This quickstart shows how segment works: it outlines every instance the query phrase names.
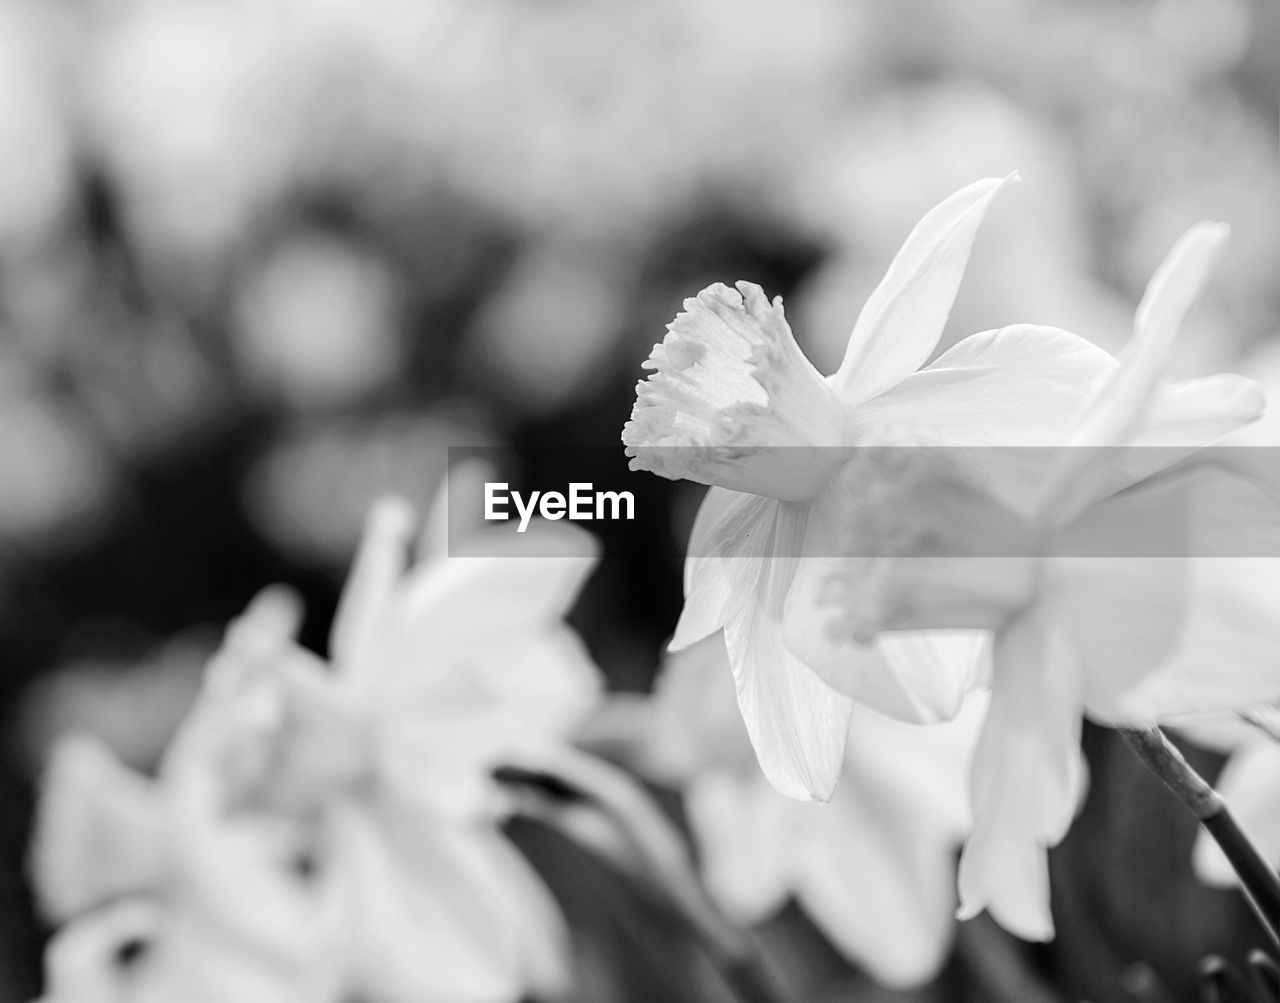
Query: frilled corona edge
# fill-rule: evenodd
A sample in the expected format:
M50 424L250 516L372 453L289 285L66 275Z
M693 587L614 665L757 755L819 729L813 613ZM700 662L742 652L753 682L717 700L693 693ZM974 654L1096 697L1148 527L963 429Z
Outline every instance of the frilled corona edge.
M687 479L793 500L809 496L829 473L842 436L843 414L840 399L802 353L785 318L780 297L770 302L758 285L738 281L736 290L718 282L684 302L684 309L669 326L664 340L656 345L643 367L654 372L637 384L637 400L622 435L632 470L647 470L671 479Z

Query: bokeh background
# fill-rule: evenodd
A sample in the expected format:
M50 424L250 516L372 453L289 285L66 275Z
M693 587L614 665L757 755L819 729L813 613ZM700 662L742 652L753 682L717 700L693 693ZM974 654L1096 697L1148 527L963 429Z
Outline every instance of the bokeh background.
M1273 0L0 0L0 1002L30 998L45 933L23 875L37 771L51 740L68 729L106 737L126 761L145 769L172 731L223 624L261 585L284 580L309 602L306 642L320 649L364 510L373 496L394 490L424 505L442 475L448 446L474 446L501 463L510 481L571 479L535 468L552 446L617 446L641 363L684 298L713 280L757 282L783 297L798 338L821 369L836 363L862 301L919 215L947 193L979 177L1020 171L1024 179L991 210L945 339L1024 320L1066 326L1114 350L1152 267L1185 226L1204 217L1231 223L1234 237L1202 307L1184 335L1179 366L1192 374L1230 367L1268 378L1280 372L1280 8ZM935 986L897 996L874 987L840 960L796 911L782 914L766 932L812 1000L1111 1001L1156 972L1175 999L1189 999L1195 958L1262 945L1234 896L1196 887L1187 864L1194 830L1155 784L1101 730L1087 733L1093 788L1081 819L1054 857L1058 941L1032 951L985 923L965 924L954 960ZM579 936L585 1000L713 999L689 950L642 900L595 863L529 826L515 833L562 897ZM677 553L701 490L635 474L640 511L662 514L624 531L668 542L643 559L636 547L612 547L574 616L613 688L642 692L681 605ZM575 468L572 479L602 480L616 472Z

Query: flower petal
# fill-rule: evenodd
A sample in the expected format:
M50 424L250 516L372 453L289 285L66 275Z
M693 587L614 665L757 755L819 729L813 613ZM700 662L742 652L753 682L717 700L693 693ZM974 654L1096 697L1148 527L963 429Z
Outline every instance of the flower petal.
M1254 380L1235 374L1226 373L1177 382L1161 387L1153 399L1151 408L1135 436L1132 445L1152 447L1199 447L1211 444L1226 435L1256 420L1262 415L1266 402L1260 386Z
M769 560L770 528L777 517L779 504L775 499L713 487L707 493L697 514L689 541L684 569L685 603L669 648L676 652L719 630L748 600L762 571L762 562Z
M982 483L1006 504L1026 514L1037 496L1053 453L1041 447L1060 445L1070 433L1087 398L1115 367L1115 360L1106 352L1068 331L1037 325L1016 325L969 336L923 369L860 408L853 422L861 443L893 446L895 431L913 428L924 435L924 444L954 449L956 462L971 466Z
M1134 444L1156 410L1172 346L1181 323L1195 302L1230 230L1225 225L1202 222L1191 228L1180 239L1153 275L1135 316L1134 332L1110 378L1099 387L1084 411L1082 419L1042 487L1040 508L1048 524L1061 525L1104 494L1111 474L1108 462L1100 462L1096 451ZM1226 409L1227 416L1238 414L1242 402L1237 393L1222 394L1222 385L1208 392L1209 401ZM1168 404L1187 394L1186 390L1165 398L1164 413L1169 415ZM1199 431L1204 422L1203 416L1195 422L1192 431ZM1193 403L1183 398L1174 405L1177 409ZM1206 393L1198 388L1190 396Z
M795 806L809 824L793 843L798 899L817 924L850 959L868 970L878 981L893 987L913 986L934 977L945 960L955 928L955 852L968 822L965 774L982 714L966 714L962 721L925 727L905 725L862 709L854 713L844 783L829 807ZM973 709L980 712L986 702L978 701Z
M834 610L822 600L841 559L803 558L785 602L784 637L788 650L832 687L887 716L903 721L920 723L950 720L958 710L962 699L980 680L987 662L988 632L977 630L882 631L867 645L833 628Z
M328 892L339 900L350 920L348 934L356 991L378 1000L444 999L482 1003L519 998L528 986L527 957L521 938L546 917L546 901L524 900L514 888L506 899L498 895L486 870L490 862L481 847L489 845L478 828L448 828L388 806L374 815L350 809L333 815L333 854L326 865L332 876ZM560 928L552 913L552 922L543 929L549 937ZM537 920L531 923L526 909L536 912Z
M663 342L655 347L645 367L656 372L637 386L637 400L622 435L633 470L648 470L671 479L685 479L788 500L802 500L818 488L835 459L833 450L841 441L843 414L839 399L800 350L785 319L780 298L770 303L757 285L739 281L736 291L717 283L685 302L685 311L673 321Z
M1191 527L1193 497L1184 478L1152 482L1093 505L1079 522L1058 534L1043 564L1041 582L1047 613L1068 633L1081 658L1085 676L1084 699L1093 716L1113 721L1125 693L1177 652L1191 608L1193 571Z
M679 786L711 768L730 768L759 777L753 753L737 706L732 672L722 633L716 633L680 651L666 655L648 704L650 712L644 739L643 769L654 780Z
M366 521L365 530L335 616L330 638L331 658L341 673L358 678L377 669L388 632L388 617L392 600L409 560L409 544L413 536L416 517L412 507L402 499L389 497L381 500L371 508Z
M827 801L838 782L852 704L851 699L833 689L786 649L782 635L782 616L786 594L794 574L797 558L785 556L762 562L751 602L725 623L725 639L737 687L739 707L763 771L775 788L794 799ZM805 508L784 504L779 506L769 532L770 550L783 555L798 553L805 530Z
M455 819L493 814L496 794L491 770L519 751L570 739L602 698L603 679L580 641L566 625L493 638L487 644L440 648L426 680L407 675L381 689L376 698L379 709L374 744L378 774L389 790Z
M1115 716L1139 720L1159 719L1182 714L1242 709L1257 704L1280 700L1280 672L1275 655L1280 639L1275 596L1280 595L1280 559L1204 558L1194 562L1187 603L1188 621L1183 625L1177 648L1162 664L1119 696Z
M1233 374L1219 374L1209 377L1172 383L1158 389L1152 400L1149 411L1141 426L1134 432L1132 441L1122 447L1071 447L1077 478L1057 496L1050 517L1053 524L1062 525L1079 515L1098 499L1106 498L1177 465L1193 453L1260 418L1265 405L1261 389L1252 380ZM1239 450L1219 455L1216 459L1231 461L1244 459Z
M512 632L561 620L569 610L598 559L600 546L591 534L571 524L537 521L514 544L510 535L497 528L468 537L466 556L427 561L411 571L399 608L403 623L414 629L416 645L434 644L450 640L458 642L490 637L497 628ZM513 547L527 546L527 557Z
M1132 498L1139 519L1146 495L1163 494L1178 502L1176 489L1184 489L1188 560L1162 560L1142 584L1124 592L1126 604L1144 603L1146 614L1136 607L1132 618L1149 620L1150 652L1159 651L1157 636L1162 622L1173 645L1153 671L1112 685L1113 705L1106 710L1119 719L1145 721L1170 715L1235 710L1280 700L1280 665L1274 655L1280 644L1280 508L1261 486L1230 471L1196 467L1165 485L1140 486L1108 503L1109 508L1127 497ZM1162 596L1170 608L1159 612L1150 603ZM1097 697L1097 681L1091 682L1090 706ZM1161 578L1181 589L1175 596ZM1177 564L1186 568L1175 574Z
M1082 785L1079 739L1081 720L1080 672L1073 652L1056 632L1032 610L996 638L992 698L988 717L978 742L972 767L973 831L962 854L959 879L962 918L971 918L986 907L1001 925L1023 939L1046 940L1053 936L1046 851L1063 837L1076 810Z
M1189 608L1190 576L1188 561L1153 558L1099 558L1049 561L1046 590L1053 592L1052 611L1079 650L1085 677L1085 703L1094 719L1111 722L1145 723L1150 718L1124 710L1131 704L1125 695L1176 653Z
M867 540L850 530L851 518L884 495L886 514L895 520L905 508L893 494L910 475L896 462L898 450L871 449L855 458L811 504L804 549L784 607L784 637L789 650L833 687L891 717L912 722L947 720L958 711L962 697L973 687L987 661L984 630L885 630L868 637L859 636L856 626L876 619L883 597L876 585L889 585L888 577L875 575L886 568L871 555L889 543L873 530ZM949 562L965 581L954 587L958 594L968 595L971 583L970 562ZM924 451L905 449L903 458L908 469L918 458L932 470L933 459ZM943 534L953 529L953 512L941 512ZM904 564L919 567L940 563L911 559ZM921 504L935 504L934 494L925 491ZM854 551L850 556L835 556L843 547Z
M782 907L793 890L792 870L797 854L796 837L804 822L805 809L822 810L783 797L756 772L745 774L725 769L711 769L695 778L685 791L684 801L690 826L698 847L702 873L709 894L733 922L743 925L757 925Z
M831 383L847 402L858 405L889 389L922 365L935 349L957 293L979 224L995 194L1018 177L1014 173L1003 179L985 179L959 190L926 214L910 234L878 287L873 291L856 322L841 366Z
M1073 437L1072 446L1107 446L1124 444L1144 422L1147 409L1166 374L1168 361L1177 332L1196 299L1230 232L1226 225L1201 222L1182 236L1154 273L1136 313L1133 336L1120 358L1118 369L1090 403L1088 417Z
M54 749L39 800L31 860L35 887L44 914L54 921L64 921L120 896L154 892L162 883L169 857L165 849L168 840L162 799L151 781L122 765L105 745L88 737L64 738Z
M468 457L451 465L438 486L420 531L417 546L417 557L421 561L447 553L451 541L480 531L484 525L478 500L484 498L484 484L498 480L497 470L487 461L478 457ZM451 499L458 503L455 507L450 504Z
M144 899L127 899L65 925L51 940L45 954L46 995L41 1003L119 1003L128 998L130 975L119 963L120 948L131 943L148 942L165 928L164 909Z

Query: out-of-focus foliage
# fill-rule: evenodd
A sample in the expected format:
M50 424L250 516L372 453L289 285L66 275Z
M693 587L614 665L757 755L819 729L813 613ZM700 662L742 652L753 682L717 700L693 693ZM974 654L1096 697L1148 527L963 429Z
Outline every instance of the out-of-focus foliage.
M89 728L139 765L154 759L189 697L191 654L167 639L229 618L262 583L282 578L304 591L311 614L304 639L318 648L368 501L390 489L424 503L444 468L449 444L487 448L515 482L533 471L534 445L616 445L642 360L680 300L713 280L748 279L785 298L818 366L833 368L855 312L919 213L964 182L1018 168L1026 179L989 217L944 340L1022 320L1065 326L1112 348L1147 275L1171 240L1196 218L1226 219L1234 236L1179 368L1211 372L1280 334L1279 12L1272 0L921 0L908 6L860 0L603 0L0 0L0 482L0 693L9 741L0 779L0 1000L31 996L40 937L21 875L35 756L56 730ZM1190 825L1099 736L1091 734L1092 796L1055 863L1059 940L1034 958L992 952L962 931L959 958L939 985L907 999L1033 999L989 971L1010 958L1072 999L1120 1000L1119 971L1145 960L1185 995L1199 951L1238 954L1233 900L1189 883ZM535 835L525 841L584 931L593 1000L676 998L697 976L625 952L671 939L624 891L591 897L580 861ZM575 619L617 689L645 689L681 601L678 563L608 553ZM830 974L814 998L878 1000L794 914L774 931L812 971ZM683 540L697 493L637 476L638 507L666 520L627 529L657 540ZM1117 832L1110 801L1142 802L1142 826ZM1172 830L1175 850L1153 849Z

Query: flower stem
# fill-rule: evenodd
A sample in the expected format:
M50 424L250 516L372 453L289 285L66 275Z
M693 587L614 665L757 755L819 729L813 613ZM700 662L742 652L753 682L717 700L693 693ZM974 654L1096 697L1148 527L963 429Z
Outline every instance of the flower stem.
M1244 894L1274 945L1280 950L1280 878L1241 829L1220 795L1192 768L1159 728L1154 726L1149 728L1121 728L1117 730L1142 762L1172 791L1219 845L1239 877Z

